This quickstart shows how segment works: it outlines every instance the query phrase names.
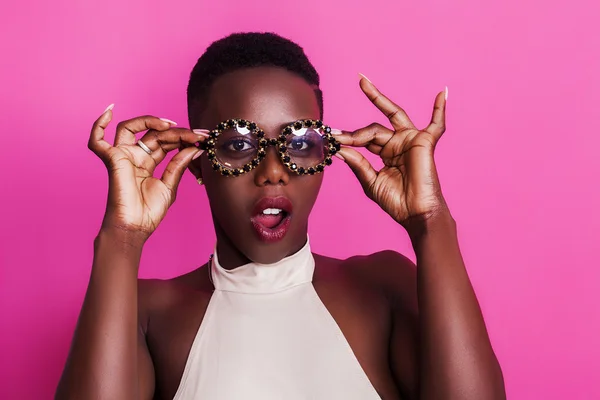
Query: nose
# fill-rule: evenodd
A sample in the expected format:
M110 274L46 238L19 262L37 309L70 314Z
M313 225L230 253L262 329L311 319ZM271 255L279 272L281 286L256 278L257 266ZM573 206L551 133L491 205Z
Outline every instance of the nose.
M275 146L268 146L266 150L266 155L255 170L254 180L257 186L274 185L288 185L290 177L289 171L285 165L283 164Z

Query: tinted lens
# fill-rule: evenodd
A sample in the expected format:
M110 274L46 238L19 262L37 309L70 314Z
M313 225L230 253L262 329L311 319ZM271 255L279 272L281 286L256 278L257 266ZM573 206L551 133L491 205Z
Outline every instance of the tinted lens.
M249 163L257 156L259 146L256 136L251 133L250 129L243 127L234 127L223 131L218 137L215 144L215 153L217 161L224 166L233 169L240 168Z
M328 152L323 137L324 133L321 128L301 128L286 136L286 142L287 154L290 158L292 163L296 164L300 167L307 168L314 167L320 163L323 162Z

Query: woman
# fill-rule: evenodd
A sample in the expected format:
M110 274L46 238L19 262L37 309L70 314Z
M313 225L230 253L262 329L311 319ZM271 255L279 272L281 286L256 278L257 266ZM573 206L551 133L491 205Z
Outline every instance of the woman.
M416 129L404 111L381 93L366 77L359 79L362 92L389 118L392 130L375 123L352 132L332 130L319 121L324 113L318 75L299 46L274 34L235 34L212 44L193 69L188 88L188 113L191 130L175 127L175 122L146 115L119 123L114 146L104 141L104 130L112 119L112 104L94 124L88 147L105 162L109 172L109 194L105 217L97 237L91 277L69 358L56 394L56 398L159 399L499 399L505 397L501 371L489 341L484 322L459 251L455 223L442 196L433 159L434 148L443 133L447 91L437 94L431 124L423 130ZM353 170L367 195L408 231L417 257L417 268L406 258L391 251L339 260L311 253L307 235L308 217L333 154ZM143 246L173 203L181 176L187 167L207 189L217 240L214 256L206 265L185 275L166 281L136 279ZM364 147L381 157L386 167L377 172L354 147ZM159 179L152 176L156 166L174 149L179 149ZM138 142L135 134L148 130Z

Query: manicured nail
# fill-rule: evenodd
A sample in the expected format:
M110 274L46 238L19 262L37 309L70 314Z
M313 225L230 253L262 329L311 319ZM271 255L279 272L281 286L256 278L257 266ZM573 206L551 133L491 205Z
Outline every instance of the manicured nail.
M177 126L177 123L171 120L164 118L160 118L160 120L168 123L174 126Z
M445 99L447 102L448 96L448 88L446 85L445 90Z
M197 134L205 137L209 137L210 135L209 136L210 131L205 129L193 129L192 131Z
M339 153L336 153L334 156L342 160L343 161L345 161L344 157Z
M110 110L112 110L114 108L114 104L110 104L105 110L103 113L103 114Z
M197 153L193 156L192 160L196 160L198 158L202 155L204 151L203 150L199 150L198 153Z
M365 79L369 82L372 83L369 78L367 78L364 74L360 73L359 74L360 76Z
M343 134L343 131L338 129L331 129L331 134L334 135L339 135Z

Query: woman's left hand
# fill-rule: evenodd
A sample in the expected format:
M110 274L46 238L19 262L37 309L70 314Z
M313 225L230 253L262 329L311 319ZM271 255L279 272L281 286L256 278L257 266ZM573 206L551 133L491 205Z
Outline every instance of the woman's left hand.
M351 168L360 182L367 196L379 204L381 208L407 229L417 222L425 221L439 212L448 210L442 195L434 160L434 148L445 130L445 111L447 92L440 92L436 98L431 122L424 130L417 129L403 109L386 97L367 79L363 77L360 81L360 87L369 99L391 122L393 130L376 123L352 132L337 132L336 138L343 146L364 147L381 158L385 166L379 171L375 170L368 160L359 152L349 147L342 147L338 154Z

